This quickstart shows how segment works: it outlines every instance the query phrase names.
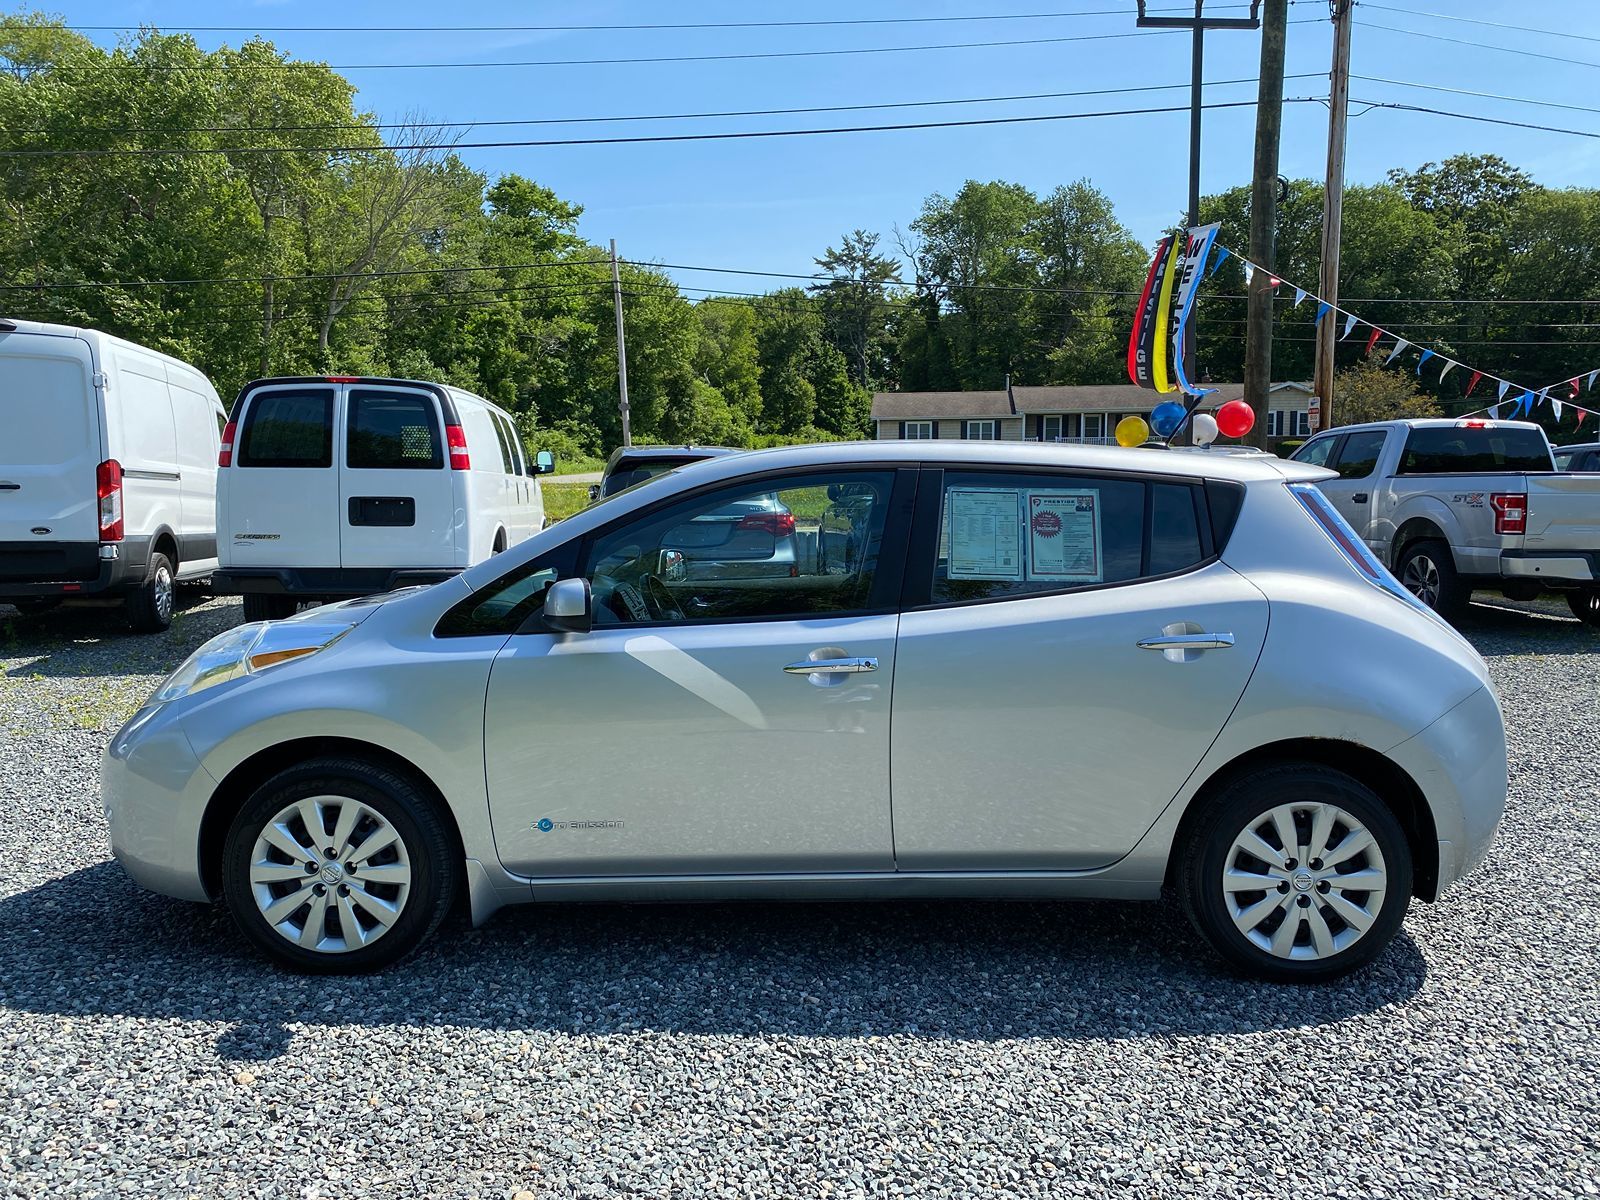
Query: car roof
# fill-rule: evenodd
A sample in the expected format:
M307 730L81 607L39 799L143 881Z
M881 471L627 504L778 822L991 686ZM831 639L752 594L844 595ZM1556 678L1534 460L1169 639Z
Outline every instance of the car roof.
M1600 449L1600 442L1589 442L1585 443L1574 443L1553 445L1552 450L1556 453L1572 453Z
M678 445L634 445L616 448L609 457L606 469L608 473L619 464L662 460L695 461L744 452L736 448L712 446Z

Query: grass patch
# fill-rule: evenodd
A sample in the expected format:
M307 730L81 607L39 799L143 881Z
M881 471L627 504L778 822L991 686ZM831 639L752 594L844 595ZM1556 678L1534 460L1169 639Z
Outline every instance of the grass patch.
M542 482L541 489L547 523L557 521L573 515L589 505L589 483L560 483Z

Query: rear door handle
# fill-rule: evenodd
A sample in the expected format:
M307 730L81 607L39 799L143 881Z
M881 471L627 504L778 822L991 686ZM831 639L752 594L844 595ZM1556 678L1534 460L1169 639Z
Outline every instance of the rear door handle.
M878 667L877 657L852 657L839 659L807 660L786 665L783 669L785 673L801 675L822 674L849 674L876 671Z
M1137 644L1142 649L1163 651L1174 650L1199 650L1218 649L1232 647L1235 643L1234 635L1227 632L1212 633L1208 632L1169 634L1140 640Z
M1369 493L1363 492L1353 494L1352 499L1354 503L1366 503L1369 499Z

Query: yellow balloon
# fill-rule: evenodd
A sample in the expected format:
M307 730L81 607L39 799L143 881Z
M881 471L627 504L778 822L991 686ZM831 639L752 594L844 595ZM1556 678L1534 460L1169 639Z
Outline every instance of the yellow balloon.
M1125 447L1136 447L1146 442L1150 436L1150 426L1142 417L1131 415L1122 419L1116 426L1115 436L1119 445Z

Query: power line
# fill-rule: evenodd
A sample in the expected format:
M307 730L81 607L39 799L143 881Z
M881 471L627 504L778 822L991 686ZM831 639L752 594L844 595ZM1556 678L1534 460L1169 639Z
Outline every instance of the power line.
M1362 0L1362 6L1376 10L1432 19L1451 21L1527 33L1559 37L1564 39L1600 42L1600 36L1585 35L1568 31L1559 31L1529 27L1449 14L1416 10L1376 3L1371 0Z
M1459 45L1591 68L1600 68L1600 62L1575 59L1512 47L1479 42L1420 31L1384 25L1362 20L1355 22L1364 27Z
M1001 48L1168 36L1181 30L1155 30L955 43L945 43L876 47L856 47L810 50L767 51L701 55L638 56L603 58L503 61L324 64L310 61L278 61L255 64L155 64L123 62L52 66L50 71L142 71L162 73L189 73L292 70L310 68L340 72L362 70L473 69L657 64L785 59L891 54L983 48Z
M573 117L442 121L347 123L263 126L216 125L181 128L155 127L98 127L72 126L63 128L13 127L3 131L10 134L89 133L117 134L272 133L357 130L482 128L515 126L613 123L806 114L997 103L1045 99L1074 98L1185 89L1192 85L1186 81L1178 83L1090 89L1073 91L896 102L743 110ZM1256 83L1254 76L1235 79L1208 81L1203 86L1214 87ZM1285 77L1297 79L1324 77L1326 72L1307 72Z
M126 32L146 28L169 31L219 33L275 33L534 32L608 32L907 25L1067 19L1100 16L1127 16L1127 9L1112 9L914 17L717 22L538 25L282 26L171 25L132 26L122 25L68 25L63 28L81 32ZM1151 13L1186 12L1185 8L1156 8ZM1217 6L1224 9L1247 8L1244 3Z
M1475 114L1464 113L1396 102L1369 101L1352 98L1351 103L1366 105L1369 111L1374 108L1420 113L1450 117L1461 120L1589 138L1600 138L1600 132L1574 129Z
M433 266L429 267L357 272L334 272L297 275L284 275L147 280L46 282L0 284L0 291L49 291L106 288L135 288L165 286L227 285L236 284L258 285L266 282L289 283L340 279L379 278L430 275L450 275L497 271L552 269L559 267L609 264L609 258L601 259L559 260L544 263L479 265L467 267Z
M737 140L906 131L931 129L1005 125L1189 112L1189 104L1154 108L1110 110L1080 113L1050 114L859 126L777 130L757 130L713 133L636 135L622 137L402 143L373 146L295 146L193 147L183 148L139 147L0 150L0 158L58 158L196 156L242 154L379 154L397 151L525 148ZM1255 99L1212 103L1201 106L1209 110L1255 107ZM1286 100L1286 103L1324 102L1312 96Z
M1587 113L1600 113L1600 108L1525 97L1514 96L1408 81L1397 80L1380 77L1355 74L1350 78L1364 81L1471 97L1496 100Z

